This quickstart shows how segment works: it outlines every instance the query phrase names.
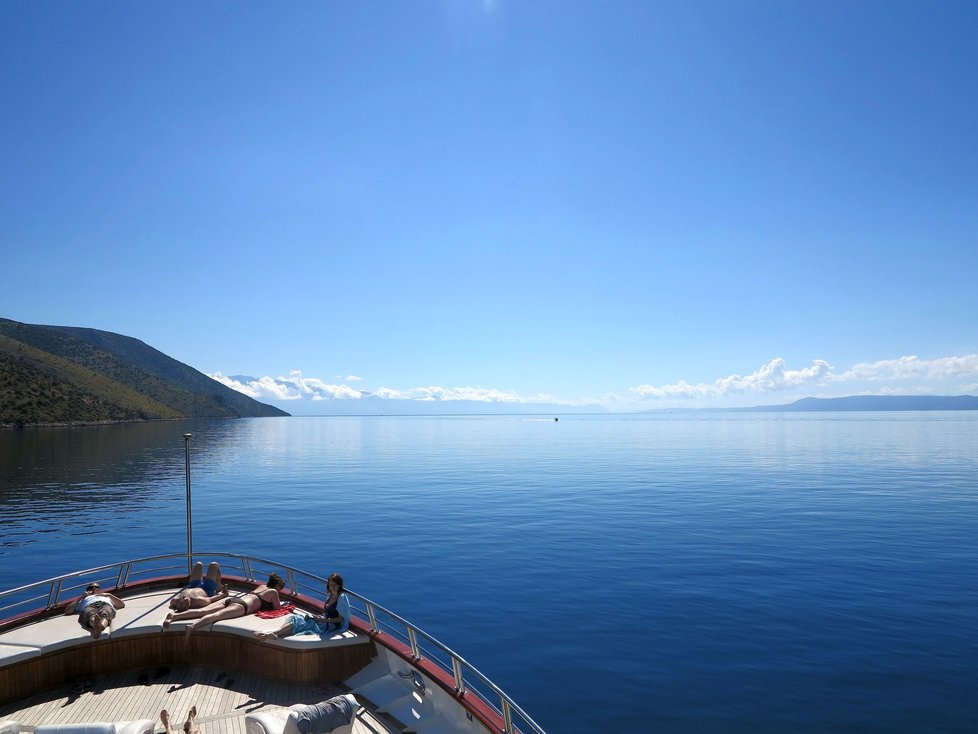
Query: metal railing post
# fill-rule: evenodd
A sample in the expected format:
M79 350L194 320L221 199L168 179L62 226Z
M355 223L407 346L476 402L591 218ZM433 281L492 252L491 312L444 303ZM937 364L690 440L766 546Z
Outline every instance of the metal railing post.
M47 607L50 608L57 605L60 595L63 580L60 577L54 584L53 582L50 592Z
M408 636L413 658L417 661L421 658L420 649L417 640L415 629L409 626L408 629Z
M185 447L185 466L186 488L187 531L187 572L188 576L191 574L193 566L192 535L192 518L191 495L190 466L190 442L192 435L191 433L184 433Z
M455 684L455 689L459 695L464 695L466 691L461 661L457 656L453 655L452 658L452 665Z
M288 588L290 588L293 594L297 594L296 582L295 575L293 570L289 569L286 575L287 575Z
M505 697L501 697L501 705L504 721L504 730L505 734L513 734L512 714L509 702Z

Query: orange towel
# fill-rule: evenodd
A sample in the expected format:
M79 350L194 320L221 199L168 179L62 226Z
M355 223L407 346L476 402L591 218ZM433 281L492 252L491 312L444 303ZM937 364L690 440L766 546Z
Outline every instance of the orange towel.
M266 619L280 617L292 613L295 609L295 604L289 603L275 610L265 610L256 612L256 616L260 618Z

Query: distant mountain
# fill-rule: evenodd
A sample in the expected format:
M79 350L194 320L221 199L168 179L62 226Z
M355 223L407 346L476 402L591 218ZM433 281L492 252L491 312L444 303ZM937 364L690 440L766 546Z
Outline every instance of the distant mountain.
M893 396L864 395L834 398L803 398L789 404L781 405L723 409L727 411L772 412L856 411L917 411L978 410L978 397L965 395L959 396Z
M0 318L0 424L28 425L210 417L288 416L285 411L256 401L223 385L134 338L89 328L33 325Z

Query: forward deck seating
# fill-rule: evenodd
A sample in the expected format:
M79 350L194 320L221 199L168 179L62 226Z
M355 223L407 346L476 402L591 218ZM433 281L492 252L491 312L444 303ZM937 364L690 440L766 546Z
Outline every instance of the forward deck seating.
M366 642L367 638L351 630L342 633L338 632L326 637L308 634L293 636L271 640L265 640L266 643L281 647L298 649L302 650L323 647L341 646ZM250 636L254 631L268 632L276 630L283 625L285 617L263 619L253 615L246 616L218 622L210 629L214 631L229 632ZM173 629L181 629L180 623L174 623Z
M193 633L200 643L191 647L183 643L185 622L173 623L167 633L160 629L168 610L168 604L175 590L139 591L121 596L127 605L118 611L110 630L94 641L78 623L77 616L57 614L21 624L0 633L0 704L23 698L35 689L39 680L52 689L80 675L94 676L135 667L168 664L226 665L222 661L232 658L241 671L259 674L270 664L278 670L283 680L297 684L328 682L339 683L367 665L376 654L373 637L364 632L349 631L323 639L316 635L260 642L253 634L257 631L272 631L282 626L282 618L263 619L253 615L223 621Z
M0 723L0 734L17 734L32 731L36 734L153 734L156 721L149 719L117 722L78 723L54 725L42 725L35 727L22 727L15 721L7 721Z
M354 720L359 709L359 705L352 694L345 694L314 705L293 704L290 708L247 714L245 718L246 734L352 734ZM338 720L340 725L335 726Z
M127 606L119 610L109 629L100 640L92 640L90 636L78 623L77 615L62 615L12 629L0 635L0 666L9 665L19 661L61 649L83 645L97 645L104 641L129 636L161 633L161 623L167 614L169 601L176 592L172 590L147 592L122 597ZM369 637L347 630L324 639L312 634L267 641L275 646L304 650L317 648L369 643ZM262 619L252 615L219 622L210 627L210 631L236 634L251 637L254 631L271 631L281 626L283 618ZM188 622L174 622L168 634L182 634Z

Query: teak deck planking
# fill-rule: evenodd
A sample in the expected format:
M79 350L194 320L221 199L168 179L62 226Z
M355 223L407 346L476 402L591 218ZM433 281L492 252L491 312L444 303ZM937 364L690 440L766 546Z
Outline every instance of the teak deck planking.
M285 707L297 703L314 703L342 693L341 689L333 685L315 686L288 684L250 674L216 668L190 667L162 668L120 672L97 677L89 680L90 690L75 693L75 686L85 682L80 680L61 688L0 707L0 720L15 720L28 727L49 724L156 719L156 733L165 731L158 715L163 708L169 712L174 732L181 734L189 708L196 705L201 734L245 734L244 715L251 712ZM355 734L393 734L399 730L387 725L365 709L361 709L354 727Z

